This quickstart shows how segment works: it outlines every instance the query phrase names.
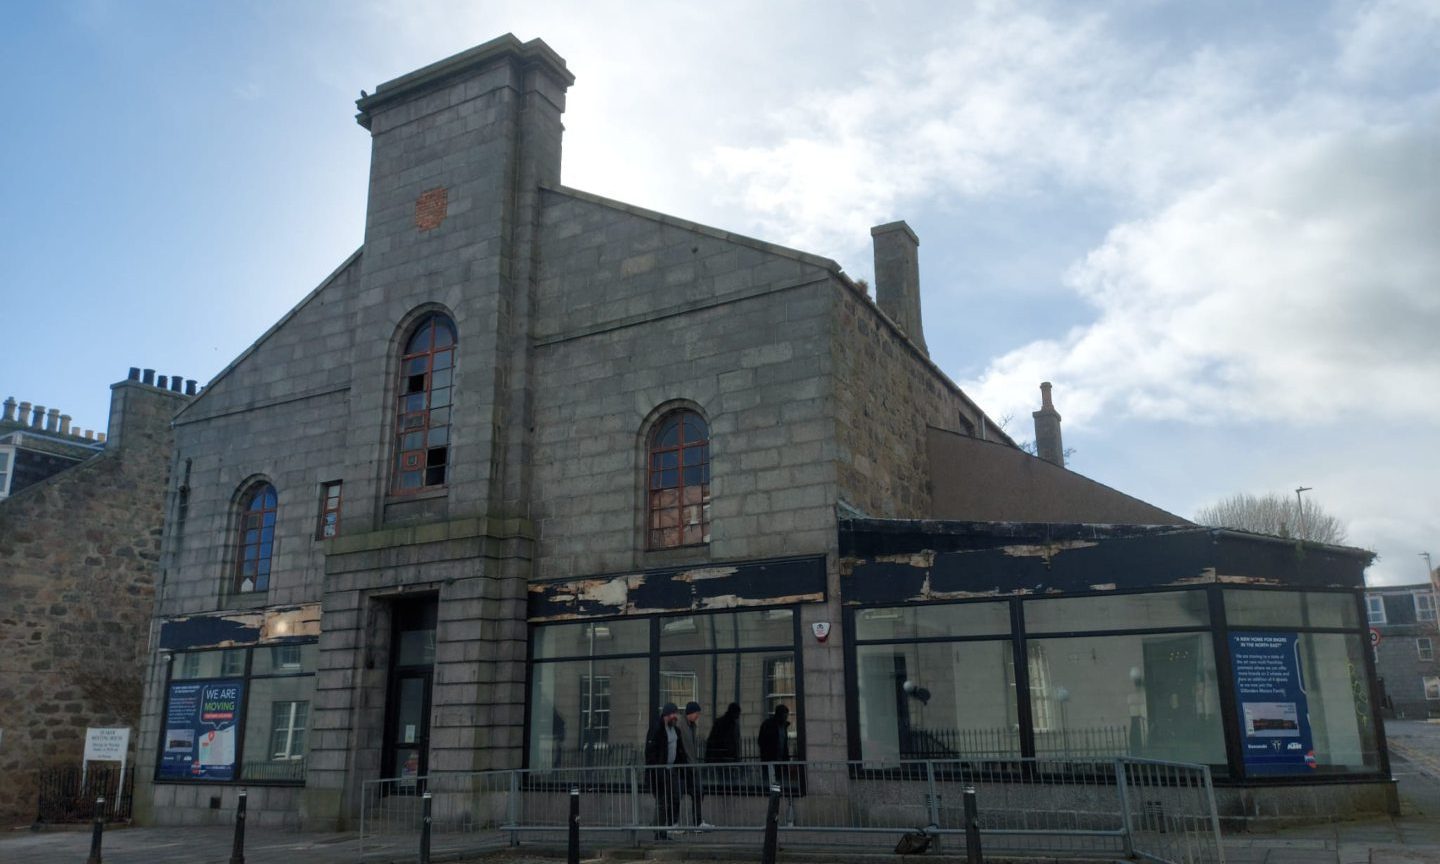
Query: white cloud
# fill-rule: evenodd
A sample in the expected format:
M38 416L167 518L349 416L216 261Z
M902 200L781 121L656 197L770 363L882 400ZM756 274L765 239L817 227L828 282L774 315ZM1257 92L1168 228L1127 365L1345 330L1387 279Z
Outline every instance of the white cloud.
M1440 194L1417 180L1431 156L1422 137L1407 129L1328 136L1293 145L1177 200L1155 216L1120 225L1069 275L1069 283L1097 308L1097 320L1058 339L1024 346L994 361L976 388L983 404L1012 409L1011 400L1029 398L1034 381L1050 376L1064 383L1067 420L1083 424L1098 414L1117 412L1160 419L1322 421L1349 413L1440 422L1440 403L1423 395L1440 379L1440 351L1434 344L1440 321L1440 248L1433 242L1440 227Z

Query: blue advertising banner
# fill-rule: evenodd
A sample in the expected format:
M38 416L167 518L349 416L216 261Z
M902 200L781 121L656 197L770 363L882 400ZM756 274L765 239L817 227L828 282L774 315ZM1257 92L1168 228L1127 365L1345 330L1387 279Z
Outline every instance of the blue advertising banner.
M1307 695L1298 650L1299 635L1293 632L1231 632L1230 639L1237 701L1246 770L1250 775L1303 773L1317 767L1308 713Z
M234 780L237 776L236 758L243 679L171 683L169 690L164 737L158 772L159 779L189 779Z

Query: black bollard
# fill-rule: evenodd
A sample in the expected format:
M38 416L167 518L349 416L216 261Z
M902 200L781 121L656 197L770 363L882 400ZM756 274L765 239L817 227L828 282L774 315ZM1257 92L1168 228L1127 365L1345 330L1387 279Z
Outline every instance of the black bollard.
M781 787L772 783L769 790L769 799L767 809L762 857L762 864L775 864L777 853L778 814L779 814Z
M86 864L102 864L102 842L104 826L105 797L97 797L95 804L95 808L91 847Z
M420 852L418 864L430 864L432 817L432 795L428 791L423 794L422 803L422 823Z
M580 859L579 850L579 818L580 791L578 787L572 787L570 791L570 804L568 834L567 864L579 864Z
M245 860L244 856L245 826L247 803L247 792L246 788L241 788L238 794L236 817L231 856L228 864L244 864Z
M983 864L983 857L978 820L978 808L975 787L966 787L963 796L967 857L967 864Z

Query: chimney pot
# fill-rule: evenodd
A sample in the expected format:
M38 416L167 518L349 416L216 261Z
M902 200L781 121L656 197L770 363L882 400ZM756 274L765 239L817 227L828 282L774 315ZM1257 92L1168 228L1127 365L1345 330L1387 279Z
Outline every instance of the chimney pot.
M134 381L140 381L140 369L137 367L129 367L127 380Z
M60 413L59 409L52 408L47 411L45 430L49 432L57 432L59 429L59 421Z
M923 334L918 269L918 237L904 220L873 227L871 231L873 241L877 304L928 357L928 351Z
M70 436L70 426L72 418L71 416L62 414L59 419L60 423L59 430L60 434Z
M156 384L157 388L163 390L168 388L168 380L167 376L159 375Z
M1043 382L1040 386L1042 397L1042 408L1032 413L1034 424L1036 453L1038 457L1058 466L1064 467L1064 451L1061 432L1061 416L1054 408L1051 394L1052 386L1050 382Z
M197 392L197 382L193 379L187 379L185 393L189 396L195 396Z
M107 437L105 433L97 432L96 435L96 439L98 443L104 443Z
M14 420L17 403L14 397L8 397L4 400L3 407L3 421L10 422Z
M22 425L26 425L30 424L31 403L27 401L20 401L18 409L18 413L16 420Z
M155 370L151 369L144 369L142 375L142 383L153 386L155 379Z
M30 424L32 429L39 429L43 428L43 424L47 409L43 406L38 405L34 406Z
M84 436L86 440L94 440L94 431L90 429L84 429Z
M170 390L177 393L182 391L183 380L181 376L171 376L170 383Z

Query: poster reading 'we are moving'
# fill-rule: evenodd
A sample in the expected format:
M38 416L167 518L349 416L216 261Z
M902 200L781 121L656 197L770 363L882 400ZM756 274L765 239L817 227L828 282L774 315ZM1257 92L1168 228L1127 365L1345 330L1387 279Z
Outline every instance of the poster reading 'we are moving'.
M1311 732L1304 679L1297 648L1299 636L1292 632L1231 632L1230 641L1246 768L1248 774L1291 774L1315 769L1317 765Z
M157 776L163 779L190 779L233 780L237 777L236 763L238 724L243 686L243 679L228 679L219 681L172 683L170 687L163 746Z

